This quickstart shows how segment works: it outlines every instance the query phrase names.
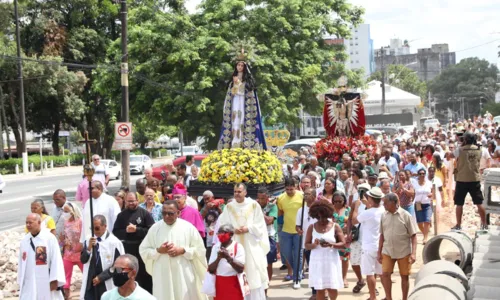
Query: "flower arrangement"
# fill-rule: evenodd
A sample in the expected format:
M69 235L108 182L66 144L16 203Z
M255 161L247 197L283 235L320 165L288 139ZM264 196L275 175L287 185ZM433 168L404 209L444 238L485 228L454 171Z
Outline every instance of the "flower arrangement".
M367 162L373 161L377 150L377 141L370 136L359 136L357 137L329 137L322 139L316 143L316 152L318 159L327 161L331 163L336 163L340 162L342 155L348 153L355 161L363 154L366 158Z
M283 173L281 164L277 157L270 151L263 151L235 148L237 149L225 149L213 152L202 161L201 169L198 179L200 182L211 183L239 183L241 182L253 184L268 184L281 182L283 178Z

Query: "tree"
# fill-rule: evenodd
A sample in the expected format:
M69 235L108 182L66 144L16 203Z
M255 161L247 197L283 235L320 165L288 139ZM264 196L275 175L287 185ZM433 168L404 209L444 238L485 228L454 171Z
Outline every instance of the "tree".
M27 129L37 132L50 131L54 154L59 155L59 131L65 124L74 126L83 121L85 110L84 104L80 97L87 80L84 72L73 72L60 65L61 59L56 57L43 56L39 58L43 63L36 62L35 57L23 57L29 59L23 62L24 89L26 124ZM17 149L21 149L20 115L18 99L19 91L19 83L17 79L17 70L16 59L8 59L0 60L0 80L2 89L6 96L5 107L8 117L8 122L16 139ZM12 41L7 43L0 43L0 51L12 58L16 55Z
M461 100L464 102L464 117L480 114L482 105L493 102L495 98L495 94L498 90L496 83L498 68L486 60L477 58L466 58L456 65L448 67L429 84L429 89L433 95L437 100L437 105L443 109L451 109L459 112Z
M414 71L408 68L403 65L388 65L386 72L386 83L410 93L419 96L422 100L427 99L427 88L426 83L420 80L417 75ZM370 75L369 81L375 80L380 81L382 80L382 75L381 71L377 71Z
M308 112L317 113L322 108L315 95L335 85L337 78L344 73L349 76L353 85L361 83L361 74L345 70L343 61L346 57L343 48L327 45L322 38L327 34L334 34L340 37L349 37L349 25L358 25L361 21L362 9L352 6L345 1L333 0L275 0L271 1L207 0L201 3L201 12L192 15L188 14L182 5L182 1L165 1L170 8L166 13L144 5L130 12L129 44L130 78L130 96L131 110L151 119L158 118L162 124L181 127L186 136L204 136L208 142L207 149L213 149L217 141L222 120L223 102L234 65L231 60L238 45L245 44L245 49L253 53L251 64L258 85L257 92L260 100L262 112L269 124L279 123L296 124L300 122L298 115L302 106ZM119 99L119 80L104 69L98 72L96 91L115 101ZM118 40L108 50L109 61L117 64L121 56Z

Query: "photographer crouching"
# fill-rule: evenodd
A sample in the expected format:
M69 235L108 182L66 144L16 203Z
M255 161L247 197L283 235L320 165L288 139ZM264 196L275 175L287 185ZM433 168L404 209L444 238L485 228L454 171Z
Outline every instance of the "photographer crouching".
M480 163L482 155L481 146L477 144L475 135L469 131L462 134L458 134L461 146L455 150L454 155L456 159L456 167L455 172L456 188L454 198L454 202L456 206L456 214L457 224L451 230L462 230L461 225L462 222L463 208L467 194L470 194L473 202L477 206L481 221L481 230L487 230L486 217L485 209L482 203L484 199L481 189L481 182Z

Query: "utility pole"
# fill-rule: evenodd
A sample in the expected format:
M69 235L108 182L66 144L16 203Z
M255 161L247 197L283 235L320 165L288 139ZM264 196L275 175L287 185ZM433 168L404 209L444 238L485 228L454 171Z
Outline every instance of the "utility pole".
M381 113L384 114L385 114L386 110L386 100L385 95L386 97L385 90L385 72L384 59L385 51L384 47L381 47L381 71L382 75L381 84L382 92L381 109Z
M16 31L17 52L18 66L19 94L21 107L20 108L22 137L21 140L22 163L23 167L23 174L28 174L28 159L26 145L26 130L25 109L24 94L23 77L23 73L21 56L20 33L19 23L18 8L18 1L14 0ZM17 153L19 154L19 149L17 149Z
M128 13L126 0L120 0L121 8L121 45L122 51L121 74L122 98L122 103L121 112L122 122L129 122L129 92L128 85L129 87L128 78L128 61L127 38L128 40L127 31L127 17ZM122 186L129 187L130 183L130 150L121 150L122 176Z

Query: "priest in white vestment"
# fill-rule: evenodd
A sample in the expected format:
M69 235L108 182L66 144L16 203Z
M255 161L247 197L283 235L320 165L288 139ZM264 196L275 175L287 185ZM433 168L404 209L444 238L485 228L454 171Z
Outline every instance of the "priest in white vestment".
M162 209L163 220L156 223L150 228L139 248L140 255L145 263L147 272L152 276L153 282L153 294L157 299L188 300L206 300L207 296L201 293L202 282L207 271L206 252L203 241L197 229L190 223L179 218L179 209L178 204L171 200L164 203Z
M114 197L110 196L103 192L103 186L101 182L96 180L91 182L92 192L91 199L88 200L83 211L83 222L81 235L80 240L81 244L86 240L90 239L91 235L92 218L90 215L90 201L92 201L93 209L93 215L102 215L106 218L108 230L112 231L116 220L118 215L121 211L121 209Z
M234 240L244 246L246 256L244 273L246 273L248 282L250 289L250 294L245 297L246 300L266 300L265 291L268 287L269 281L267 270L267 254L270 250L267 228L261 208L258 202L250 198L246 198L247 192L245 184L240 183L235 186L234 193L234 197L235 201L228 203L218 220L217 224L231 224L235 229ZM214 244L217 242L214 236Z
M18 276L17 280L20 288L19 300L63 300L62 287L66 282L64 267L62 258L58 242L55 236L50 231L41 228L41 219L39 214L30 214L26 219L26 227L28 231L21 242L20 246L18 268Z

